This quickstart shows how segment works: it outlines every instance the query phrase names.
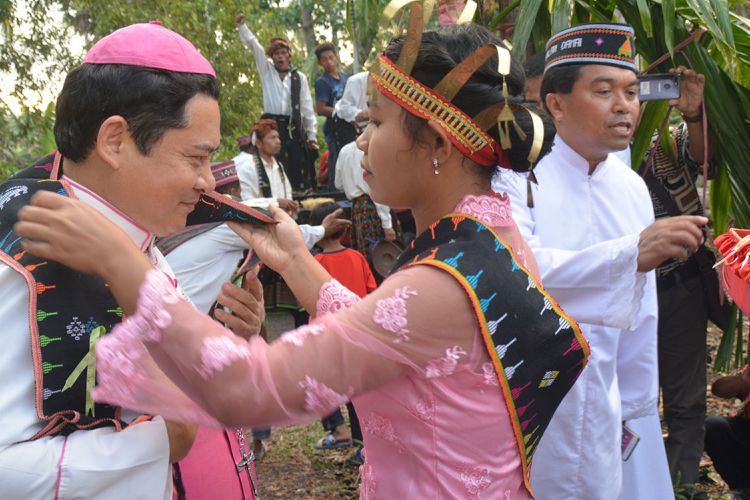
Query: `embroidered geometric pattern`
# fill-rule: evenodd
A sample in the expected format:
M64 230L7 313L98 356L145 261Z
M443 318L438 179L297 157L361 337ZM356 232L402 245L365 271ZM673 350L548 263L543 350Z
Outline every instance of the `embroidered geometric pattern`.
M502 389L516 438L527 487L533 453L554 412L586 364L589 348L576 323L566 315L535 279L516 261L513 251L500 240L492 229L479 220L465 214L453 213L430 225L399 258L392 271L404 266L429 265L446 271L460 283L473 304L491 362L482 367L485 384L489 385L491 376ZM444 357L429 364L427 376L438 376L448 373L464 353L449 350ZM469 474L465 479L473 488L483 483L475 474Z
M0 186L0 193L10 190L17 195L7 199L0 213L0 233L8 243L0 250L0 258L24 278L32 295L30 315L31 354L35 369L36 406L38 417L46 422L44 428L33 438L67 432L76 427L94 428L103 425L112 425L122 429L118 409L108 405L94 404L89 393L94 384L95 370L91 348L97 337L121 321L118 304L102 280L94 276L77 273L51 260L43 260L23 251L13 229L18 210L29 203L31 196L38 191L43 190L68 195L61 182L49 179L54 157L49 155L34 166L20 171Z

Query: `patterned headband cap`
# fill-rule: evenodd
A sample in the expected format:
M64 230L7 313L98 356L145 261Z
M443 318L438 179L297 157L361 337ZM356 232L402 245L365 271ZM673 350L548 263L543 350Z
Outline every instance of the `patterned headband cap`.
M239 182L239 178L237 172L235 162L232 160L216 163L211 165L211 171L216 183L217 188L230 183Z
M526 110L531 116L534 132L533 144L528 159L532 166L537 160L542 147L544 131L541 119L534 113L522 106L508 103L508 91L506 79L510 72L511 56L506 47L490 44L481 47L453 68L438 84L431 88L413 78L411 74L419 52L425 23L434 10L434 0L393 0L385 9L380 25L386 27L400 10L411 4L407 35L397 61L392 61L384 53L380 53L371 72L371 81L379 91L415 116L433 121L443 128L453 144L467 157L482 166L511 168L506 152L511 146L509 129L513 127L516 133L524 141L526 135L515 120L514 112ZM503 76L503 91L504 103L489 106L472 118L451 102L477 69L494 55L498 57L498 72ZM469 0L458 21L459 25L470 22L476 9L476 3ZM486 131L498 124L500 144Z
M545 72L549 69L556 66L576 64L599 64L615 66L637 72L635 61L635 33L633 28L627 24L609 23L596 23L575 26L562 31L551 37L546 46L545 61Z

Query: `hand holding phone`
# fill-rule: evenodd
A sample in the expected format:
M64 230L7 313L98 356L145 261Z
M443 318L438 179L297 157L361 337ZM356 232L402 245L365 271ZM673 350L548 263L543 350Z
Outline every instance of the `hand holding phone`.
M655 100L670 100L679 99L681 92L680 84L681 78L681 73L668 73L664 74L658 74L642 75L638 76L639 84L639 100L643 102Z

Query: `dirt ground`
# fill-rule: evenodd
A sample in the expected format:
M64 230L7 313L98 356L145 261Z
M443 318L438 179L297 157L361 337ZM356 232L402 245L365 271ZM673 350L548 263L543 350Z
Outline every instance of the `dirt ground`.
M351 448L327 451L314 450L313 445L324 433L321 424L317 422L309 425L274 429L269 445L269 452L264 460L257 464L261 497L265 499L357 499L359 476L357 468L346 464L346 458L351 452ZM710 384L721 375L713 373L712 364L720 341L720 332L711 326L708 337L709 354L708 359L708 415L725 415L736 411L740 406L739 402L721 400L710 395ZM721 499L728 488L714 470L709 458L705 455L701 465L703 481L698 487L708 493L710 499ZM287 313L269 315L269 336L271 340L281 333L294 327L291 318Z

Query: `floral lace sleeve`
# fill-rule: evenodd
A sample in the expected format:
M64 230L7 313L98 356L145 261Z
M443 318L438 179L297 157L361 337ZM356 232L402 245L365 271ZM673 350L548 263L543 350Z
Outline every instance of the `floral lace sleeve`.
M316 307L317 316L321 316L328 313L335 313L347 308L360 300L360 297L349 290L336 280L332 279L331 281L326 283L321 287L318 300Z
M137 312L96 345L98 381L94 394L95 399L172 419L217 425L280 425L310 420L331 410L352 397L404 376L441 377L462 369L479 370L478 358L471 348L481 348L481 342L475 342L479 334L470 304L459 284L441 270L419 266L396 273L371 294L344 309L352 300L340 285L331 282L322 290L318 308L320 315L313 323L287 333L270 345L256 337L248 341L238 337L176 296L158 273L150 272L142 287ZM323 300L326 293L335 298Z

